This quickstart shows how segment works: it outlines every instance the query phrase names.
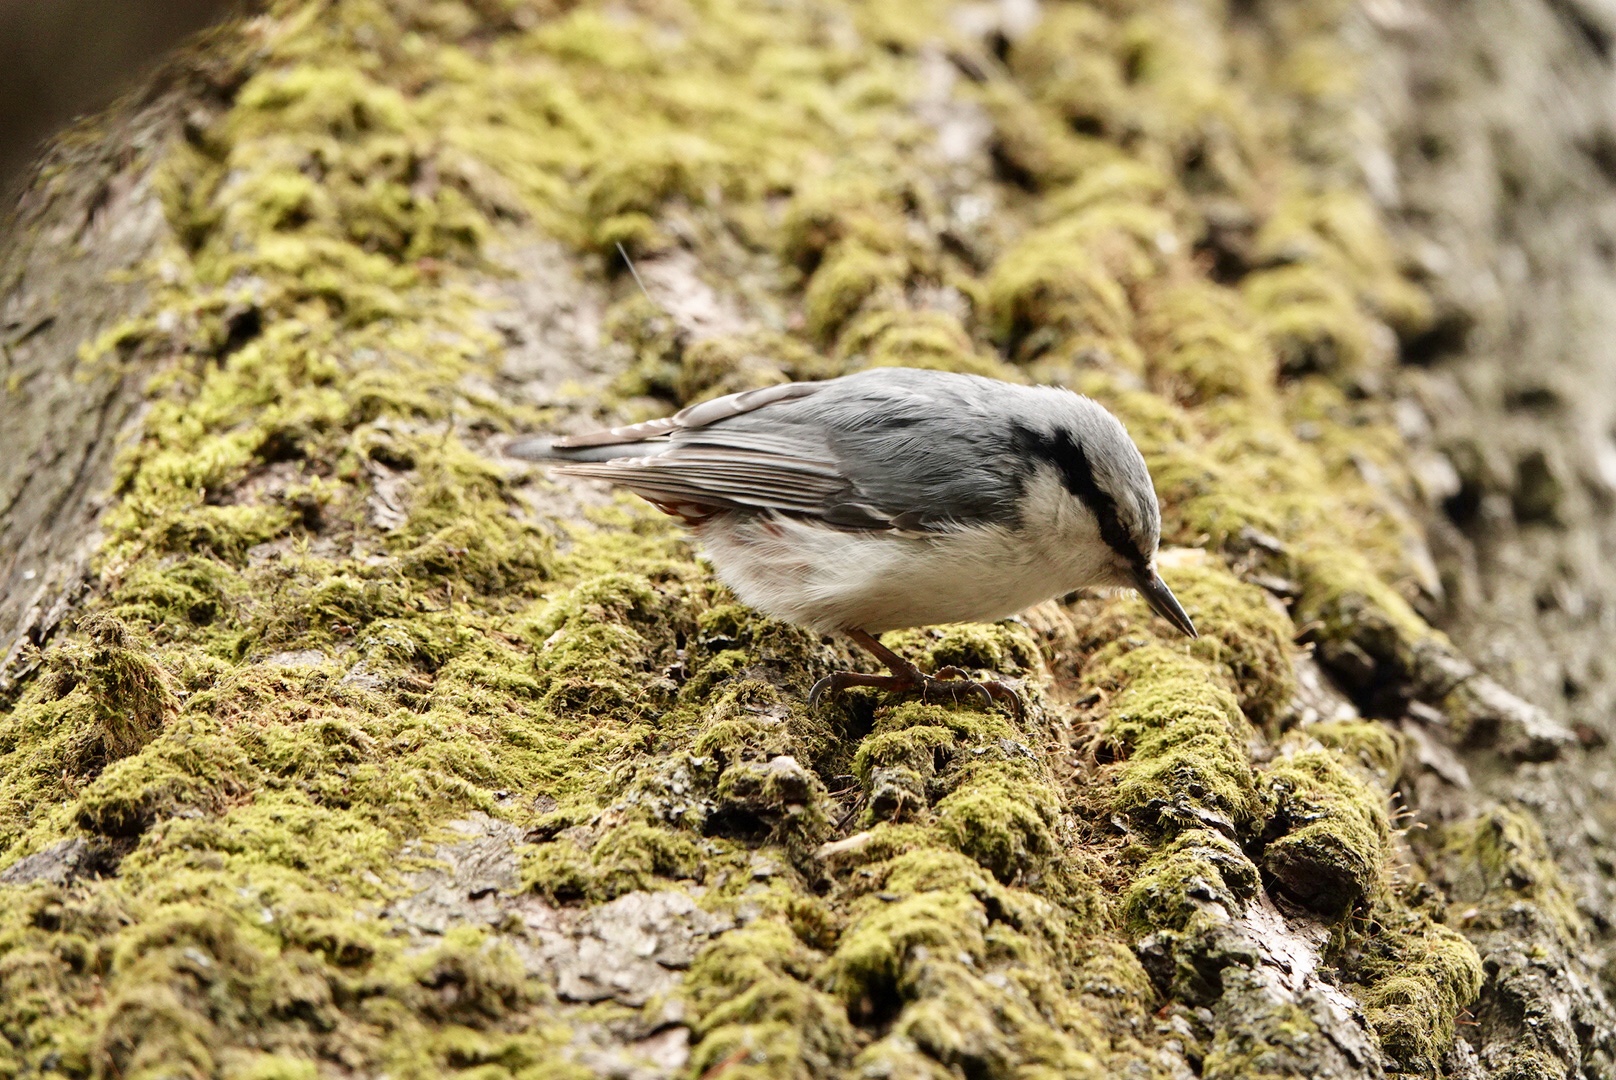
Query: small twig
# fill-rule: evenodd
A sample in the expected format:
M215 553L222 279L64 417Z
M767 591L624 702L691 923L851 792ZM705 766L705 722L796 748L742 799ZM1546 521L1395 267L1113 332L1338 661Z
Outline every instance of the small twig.
M635 266L621 241L617 241L615 246L640 290L647 300L654 304L656 303L650 296L648 291Z

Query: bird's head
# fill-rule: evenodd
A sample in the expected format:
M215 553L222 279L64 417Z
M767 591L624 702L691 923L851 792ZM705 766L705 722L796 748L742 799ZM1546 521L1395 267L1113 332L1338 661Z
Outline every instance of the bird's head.
M1017 427L1018 451L1053 467L1066 493L1094 520L1103 550L1099 553L1100 577L1094 584L1135 588L1155 612L1191 638L1198 635L1192 621L1161 577L1156 563L1160 534L1160 508L1144 458L1118 419L1094 401L1071 393L1060 412L1043 424L1032 423Z

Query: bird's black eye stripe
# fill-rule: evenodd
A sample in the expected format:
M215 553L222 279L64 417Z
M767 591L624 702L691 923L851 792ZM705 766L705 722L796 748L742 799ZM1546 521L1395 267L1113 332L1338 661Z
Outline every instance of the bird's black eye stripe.
M1016 453L1047 461L1056 468L1066 489L1086 506L1096 519L1102 540L1137 569L1148 565L1148 557L1141 552L1118 516L1116 502L1110 494L1099 487L1094 478L1091 465L1082 446L1065 430L1045 433L1018 424L1013 427L1012 438Z

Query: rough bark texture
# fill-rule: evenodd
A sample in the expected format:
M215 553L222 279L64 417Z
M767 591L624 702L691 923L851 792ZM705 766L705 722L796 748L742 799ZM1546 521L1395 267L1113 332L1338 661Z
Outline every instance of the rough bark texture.
M1597 118L1521 104L1545 90L1609 84L1598 13L1560 4L942 3L286 1L195 46L152 91L63 140L12 222L4 268L5 434L22 467L1 477L0 1076L1338 1077L1613 1076L1608 678L1588 630L1606 575L1608 413L1567 372L1602 372L1601 232L1575 225L1581 202L1609 199ZM1028 716L857 695L816 714L803 701L815 677L858 657L734 605L676 529L639 503L509 465L496 452L509 432L649 416L732 389L895 362L1073 385L1113 407L1146 451L1165 507L1166 575L1203 631L1186 644L1131 598L1068 597L1005 623L888 634L906 656L1020 679ZM1561 607L1543 635L1506 631L1526 581ZM1535 348L1560 396L1518 391L1502 360ZM1593 472L1532 411L1573 415ZM1520 242L1524 285L1477 288ZM1591 314L1545 330L1528 296ZM649 299L623 274L617 244L634 253Z
M1484 667L1571 726L1582 750L1506 771L1466 754L1476 790L1537 817L1592 939L1581 965L1529 959L1534 935L1516 930L1481 945L1488 972L1480 1047L1484 1061L1510 1060L1525 1049L1549 1050L1559 1062L1576 1062L1575 1042L1613 1054L1609 1023L1585 1012L1592 973L1601 971L1610 993L1616 892L1612 853L1616 764L1608 748L1616 706L1616 680L1609 647L1616 620L1612 511L1616 509L1616 268L1616 173L1612 169L1616 130L1611 53L1616 14L1607 4L1574 2L1535 4L1414 4L1378 12L1371 109L1386 127L1401 186L1386 201L1401 225L1411 265L1437 304L1432 328L1405 348L1404 430L1421 461L1431 536L1447 589L1437 619Z

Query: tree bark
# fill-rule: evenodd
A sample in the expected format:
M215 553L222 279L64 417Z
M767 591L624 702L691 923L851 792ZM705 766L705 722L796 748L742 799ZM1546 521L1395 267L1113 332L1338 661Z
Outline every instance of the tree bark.
M1535 4L632 4L284 0L191 44L142 93L59 139L28 185L0 248L1 422L13 462L0 488L0 1076L176 1076L1615 1076L1609 709L1616 685L1601 651L1612 595L1609 359L1609 28L1595 5ZM897 363L1072 385L1114 409L1146 452L1164 506L1164 572L1203 632L1186 644L1133 597L1063 597L1007 622L887 634L885 643L924 665L955 664L1019 681L1028 715L858 693L812 713L806 688L854 655L735 605L680 531L643 505L503 460L511 433L643 418L730 390Z
M227 8L224 0L164 0L160 2L110 3L105 0L73 0L67 3L9 4L0 10L0 189L13 199L19 174L37 154L41 143L73 117L104 109L118 94L127 92L184 38L219 20Z

